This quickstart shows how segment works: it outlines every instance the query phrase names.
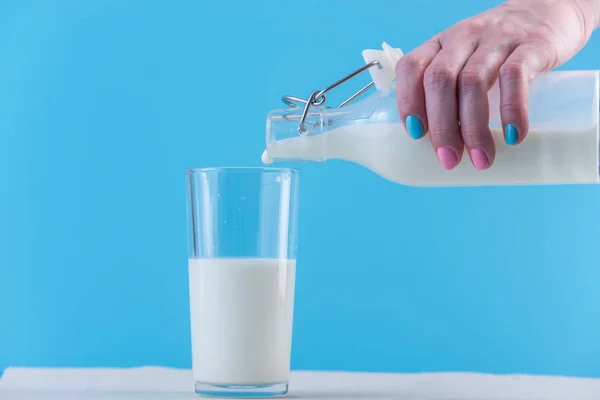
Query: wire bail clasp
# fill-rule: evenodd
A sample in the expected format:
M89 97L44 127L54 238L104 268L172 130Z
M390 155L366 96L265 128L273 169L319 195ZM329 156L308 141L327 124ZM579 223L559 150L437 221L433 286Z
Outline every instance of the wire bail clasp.
M291 108L299 108L302 104L304 108L300 120L298 129L299 135L306 135L307 129L305 122L311 106L320 106L324 104L326 100L326 96L328 92L365 71L376 66L380 69L382 67L380 61L374 60L344 77L322 90L319 90L312 93L308 100L293 96L283 96L282 101ZM357 98L373 86L375 82L371 82L365 86L347 99L337 107L340 108L345 106Z

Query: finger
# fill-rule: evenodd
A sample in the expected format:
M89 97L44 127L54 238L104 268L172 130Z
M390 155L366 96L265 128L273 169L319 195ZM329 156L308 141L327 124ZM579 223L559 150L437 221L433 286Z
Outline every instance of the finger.
M405 124L406 130L412 138L418 139L424 136L428 130L427 117L425 103L425 96L423 86L423 76L426 69L442 47L437 39L432 39L419 47L403 56L396 65L395 73L396 77L396 87L397 105L400 117Z
M426 70L424 76L424 84L426 109L429 127L429 133L432 144L438 156L439 161L446 170L450 170L460 163L464 148L459 125L456 86L456 80L459 73L468 58L475 50L473 43L467 40L461 40L445 45L432 61Z
M489 126L489 111L488 92L497 79L499 69L509 55L512 49L506 45L481 45L467 61L459 74L458 81L458 95L460 128L463 141L474 167L479 170L487 169L493 164L496 151L494 141Z
M499 74L500 100L500 108L502 124L504 128L504 134L505 140L508 145L515 145L523 141L528 133L529 125L528 120L527 103L529 92L529 82L538 74L546 69L548 65L547 58L539 46L529 44L518 46L507 59L501 67Z

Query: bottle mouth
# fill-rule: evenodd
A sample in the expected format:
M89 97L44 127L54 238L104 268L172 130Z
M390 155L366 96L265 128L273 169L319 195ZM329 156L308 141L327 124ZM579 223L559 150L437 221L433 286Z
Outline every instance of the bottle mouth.
M262 163L267 165L272 164L274 160L270 157L268 150L268 146L267 145L267 149L264 150L261 156L261 159Z

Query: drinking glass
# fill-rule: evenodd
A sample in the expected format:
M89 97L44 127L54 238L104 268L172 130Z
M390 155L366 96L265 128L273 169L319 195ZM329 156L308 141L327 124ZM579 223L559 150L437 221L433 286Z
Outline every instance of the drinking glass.
M285 395L288 390L290 366L297 245L299 171L293 169L277 168L203 168L187 170L188 212L189 279L194 392L199 395L221 397L271 397Z

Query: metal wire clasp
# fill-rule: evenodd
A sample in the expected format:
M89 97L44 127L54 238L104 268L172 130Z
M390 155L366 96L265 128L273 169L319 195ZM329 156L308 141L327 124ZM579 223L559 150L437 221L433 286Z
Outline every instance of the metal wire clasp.
M299 134L302 135L306 134L307 130L305 123L310 106L319 106L325 103L326 99L326 94L333 89L363 72L375 66L381 68L380 61L374 60L337 81L324 89L313 92L307 100L293 96L283 96L282 101L290 107L295 108L300 107L300 103L304 107L298 129ZM348 104L361 95L374 85L374 82L371 82L351 96L339 105L338 108L343 107Z

